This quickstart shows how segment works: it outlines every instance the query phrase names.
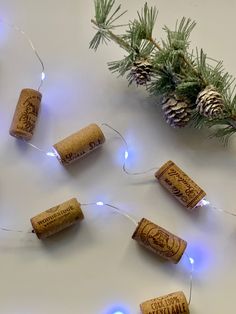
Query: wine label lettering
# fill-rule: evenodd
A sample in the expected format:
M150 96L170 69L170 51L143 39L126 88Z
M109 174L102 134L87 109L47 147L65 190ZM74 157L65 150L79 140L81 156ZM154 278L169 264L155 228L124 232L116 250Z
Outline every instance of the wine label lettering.
M186 207L190 209L195 208L200 201L206 196L206 193L186 174L176 165L171 161L169 161L164 165L157 171L155 175L158 180L162 186L166 188L178 201Z

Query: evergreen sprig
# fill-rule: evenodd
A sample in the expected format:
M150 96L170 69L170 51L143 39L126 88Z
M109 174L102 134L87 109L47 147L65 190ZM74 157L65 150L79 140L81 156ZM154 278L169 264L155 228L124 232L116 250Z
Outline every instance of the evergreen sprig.
M196 21L191 21L191 19L186 19L185 17L180 20L182 21L176 23L176 26L174 31L170 30L167 26L164 26L164 30L166 31L167 35L167 46L172 48L176 50L184 51L185 52L189 46L190 43L189 40L190 35L196 25ZM166 46L166 42L164 41L162 42L164 47Z
M157 19L157 15L158 13L156 8L154 7L149 8L146 2L144 6L144 7L141 11L141 13L138 12L138 19L135 19L132 23L133 26L132 31L141 39L151 39L152 37L153 29L155 25Z
M124 11L120 13L121 9L121 4L112 12L115 4L115 0L94 0L95 8L95 20L92 20L92 22L97 28L97 32L93 38L90 43L90 48L97 50L97 49L101 43L106 43L111 40L115 40L123 49L130 50L128 45L120 36L112 34L111 30L117 27L119 27L122 25L115 25L113 24L128 11Z
M119 4L115 9L115 0L95 0L95 17L92 21L97 31L90 44L90 48L97 49L101 43L106 43L112 40L128 53L122 60L110 62L108 65L112 72L122 76L126 75L129 81L133 81L130 77L135 62L142 60L149 63L152 68L151 75L151 81L147 82L146 88L151 94L164 96L174 94L190 103L192 107L191 126L198 128L207 127L212 129L212 135L227 143L229 139L236 131L236 97L235 92L234 79L224 68L222 63L209 58L203 50L196 49L195 53L189 51L191 33L196 25L195 21L184 17L178 22L173 30L166 26L163 28L166 34L166 38L156 41L153 36L153 31L157 20L158 10L154 7L148 7L146 2L143 8L138 14L137 18L128 22L126 31L119 35L115 34L113 30L123 25L115 25L118 19L126 13L121 11L121 7ZM221 95L224 102L223 116L213 118L204 116L200 114L196 107L196 101L199 93L208 86L213 86L216 91Z

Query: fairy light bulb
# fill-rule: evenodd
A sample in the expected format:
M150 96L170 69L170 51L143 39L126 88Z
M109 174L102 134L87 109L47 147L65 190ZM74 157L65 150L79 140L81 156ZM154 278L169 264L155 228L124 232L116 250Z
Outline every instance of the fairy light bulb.
M104 202L100 201L96 202L96 205L99 206L103 206L104 204ZM113 313L116 314L116 313L117 312ZM119 313L118 311L117 313Z
M57 155L55 153L51 152L47 152L46 155L50 157L56 157Z
M128 151L125 151L125 160L127 160L129 156L129 155Z
M41 79L43 82L46 76L44 70L41 74Z
M205 206L210 205L210 202L208 200L204 199L202 201L201 199L200 206Z
M124 312L118 311L114 312L111 314L124 314Z
M189 257L190 264L193 265L194 265L195 262L193 258L191 257Z

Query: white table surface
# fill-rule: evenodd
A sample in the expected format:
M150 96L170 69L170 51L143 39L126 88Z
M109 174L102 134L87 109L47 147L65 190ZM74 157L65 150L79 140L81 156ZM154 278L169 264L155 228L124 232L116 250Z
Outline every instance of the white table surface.
M188 212L163 190L151 174L141 177L128 177L121 170L124 147L119 138L106 130L107 142L102 149L66 169L53 158L48 157L9 136L8 131L20 91L24 87L37 87L41 69L26 41L16 32L1 24L0 31L0 115L1 132L0 155L1 174L0 179L0 226L29 231L32 216L72 197L77 197L80 202L95 202L101 200L118 206L139 219L146 217L187 240L189 244L187 251L195 260L194 284L191 314L235 313L236 218L203 208L192 213ZM0 17L21 26L33 40L45 63L46 69L42 108L36 131L32 143L46 149L59 140L93 122L99 123L106 122L122 132L130 146L129 168L135 171L161 165L170 158L179 165L206 190L209 200L220 208L236 212L235 196L236 136L228 148L224 148L218 141L207 139L207 131L187 130L173 130L165 124L155 99L148 98L145 90L127 86L127 81L109 73L105 62L122 58L124 52L114 44L102 47L95 53L87 48L94 32L89 19L94 16L93 1L69 0L0 0ZM190 267L185 257L179 265L164 263L138 246L131 238L135 227L129 221L106 208L93 206L84 208L86 218L80 225L42 243L33 234L0 232L0 258L1 264L0 313L7 314L109 314L122 309L125 314L139 313L139 304L148 299L181 290L188 296ZM158 23L155 32L156 39L163 35L162 26L166 24L173 27L177 19L187 15L199 23L191 37L193 46L203 47L210 57L224 60L226 69L236 76L235 45L235 16L236 2L232 0L183 0L175 1L165 0L153 1L148 4L157 4L159 9ZM122 0L123 8L130 9L123 21L133 18L144 2L139 0Z

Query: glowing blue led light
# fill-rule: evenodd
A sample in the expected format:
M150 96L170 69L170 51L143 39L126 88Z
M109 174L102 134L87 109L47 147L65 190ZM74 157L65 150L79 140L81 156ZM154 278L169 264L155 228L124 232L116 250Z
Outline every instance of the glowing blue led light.
M105 204L101 201L99 201L95 203L97 204L95 205L99 206L103 206ZM115 313L113 314L119 314L119 312ZM122 314L122 313L121 312L121 314Z
M127 160L128 159L129 155L128 151L125 151L125 159ZM119 314L119 312L117 313Z
M56 154L52 152L47 152L46 155L52 157L56 157Z
M122 306L122 307L118 305L119 306L114 306L103 313L106 314L104 313L109 314L129 314L130 312L130 311Z
M41 75L41 80L43 81L44 80L46 75L45 76L45 72L42 72Z
M194 259L190 257L189 260L192 266L195 262Z

